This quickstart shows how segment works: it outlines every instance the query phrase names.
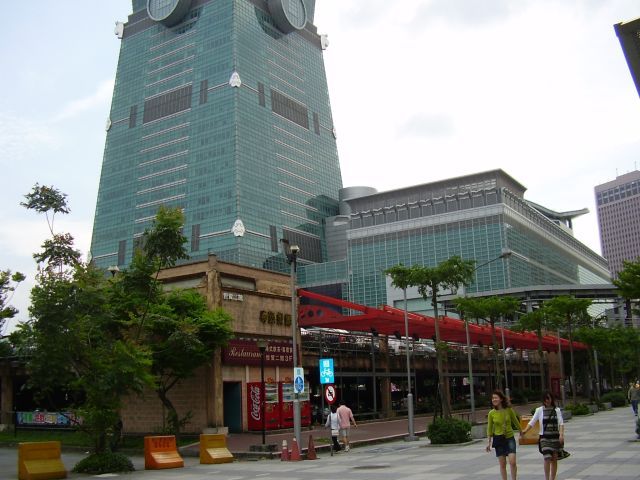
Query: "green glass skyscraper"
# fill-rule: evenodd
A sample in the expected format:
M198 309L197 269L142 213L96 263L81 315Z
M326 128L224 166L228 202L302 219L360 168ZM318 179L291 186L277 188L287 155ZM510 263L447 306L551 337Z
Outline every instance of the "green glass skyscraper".
M194 259L214 253L222 260L268 269L282 269L281 238L299 245L302 262L323 261L323 218L337 214L337 195L342 184L322 53L325 42L312 25L316 0L132 0L133 11L126 24L117 25L116 32L122 41L106 141L91 247L92 260L99 266L126 266L131 260L137 239L151 223L160 205L182 208L185 216L184 234L189 240L187 248Z

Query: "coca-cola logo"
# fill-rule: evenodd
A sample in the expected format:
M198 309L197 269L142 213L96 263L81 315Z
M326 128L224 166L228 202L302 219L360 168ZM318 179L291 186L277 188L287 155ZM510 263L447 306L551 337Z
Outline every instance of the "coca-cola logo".
M250 386L251 411L251 417L258 422L261 418L260 410L261 398L261 392L259 386Z

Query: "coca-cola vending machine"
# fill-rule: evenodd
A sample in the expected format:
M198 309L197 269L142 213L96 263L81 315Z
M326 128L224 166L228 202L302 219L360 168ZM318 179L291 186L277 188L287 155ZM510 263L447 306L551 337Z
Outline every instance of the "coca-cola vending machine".
M265 383L264 428L268 430L281 428L281 411L279 398L279 389L277 383ZM247 398L248 430L262 430L263 426L262 419L261 399L262 395L261 382L252 382L247 384Z
M280 382L281 400L281 428L291 428L294 426L293 421L294 412L293 411L293 403L295 392L293 383L285 382ZM298 396L300 404L301 418L301 426L309 426L311 423L311 407L308 386L305 384L305 390L301 393Z

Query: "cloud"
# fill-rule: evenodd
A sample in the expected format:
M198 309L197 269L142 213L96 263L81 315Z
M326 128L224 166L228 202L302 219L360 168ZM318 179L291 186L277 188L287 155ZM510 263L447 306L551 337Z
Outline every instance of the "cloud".
M55 133L45 125L40 122L35 121L8 113L0 112L0 165L7 167L11 165L15 165L17 162L22 163L25 158L30 156L43 148L51 150L59 147L60 143Z
M452 24L466 24L475 25L495 22L506 18L511 14L514 3L507 0L494 0L490 2L483 0L436 0L429 2L422 2L410 24L417 28L436 19L440 19ZM521 4L527 3L522 0L520 0Z
M398 130L398 137L417 137L421 138L428 137L444 137L452 135L455 129L453 121L450 116L443 114L418 113L410 117Z
M85 112L109 103L111 99L114 86L114 80L112 79L101 82L94 93L86 97L74 100L65 105L59 113L52 119L57 122L78 116Z

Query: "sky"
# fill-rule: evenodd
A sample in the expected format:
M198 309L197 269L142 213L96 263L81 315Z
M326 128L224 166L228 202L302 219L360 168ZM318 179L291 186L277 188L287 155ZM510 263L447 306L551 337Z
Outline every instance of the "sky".
M327 34L330 44L324 55L344 186L366 185L382 191L500 168L527 187L525 198L557 211L588 208L590 213L574 220L575 237L600 254L593 187L640 167L640 101L612 25L640 17L640 3L630 0L317 0L315 20L319 33ZM0 47L3 69L0 79L0 164L3 179L0 194L0 269L25 272L27 279L17 290L11 302L20 312L16 321L28 319L29 291L34 284L36 269L32 256L49 234L45 218L18 205L35 183L52 185L68 195L71 214L55 220L55 231L70 232L84 255L89 249L108 116L120 44L113 31L116 20L124 21L131 12L131 0L36 0L6 4L9 21L3 24ZM14 321L5 325L5 333L16 326Z

